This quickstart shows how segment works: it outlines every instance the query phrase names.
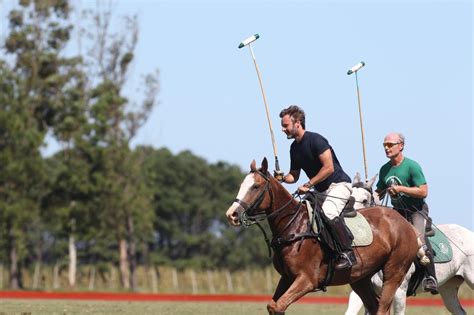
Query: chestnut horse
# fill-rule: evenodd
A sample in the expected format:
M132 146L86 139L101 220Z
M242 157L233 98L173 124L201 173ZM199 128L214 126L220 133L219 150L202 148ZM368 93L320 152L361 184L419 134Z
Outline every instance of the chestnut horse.
M368 220L373 233L373 240L370 245L354 248L358 263L349 269L335 271L333 278L326 275L332 270L331 263L333 255L329 252L328 247L320 242L317 236L309 231L309 218L305 204L296 200L268 171L268 163L265 157L258 171L254 160L250 166L251 170L242 183L236 199L226 213L229 222L233 225L249 224L259 220L267 220L272 233L273 261L274 266L281 276L271 301L267 306L268 314L283 314L290 305L306 294L326 286L350 284L353 290L361 297L364 304L371 314L388 314L395 292L403 280L412 262L416 259L418 248L417 236L413 227L399 214L390 208L378 207L364 209L359 212ZM381 269L384 275L383 286L380 296L376 294L371 282L371 277Z

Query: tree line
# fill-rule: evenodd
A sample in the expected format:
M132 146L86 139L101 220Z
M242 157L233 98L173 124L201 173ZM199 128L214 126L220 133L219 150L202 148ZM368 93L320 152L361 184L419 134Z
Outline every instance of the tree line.
M113 264L119 267L122 288L136 289L136 268L140 265L151 266L168 265L180 268L227 268L236 270L253 266L261 267L269 264L266 247L258 229L230 229L226 223L225 211L234 197L244 175L238 167L224 162L210 163L188 151L174 154L165 148L158 149L147 146L131 147L131 142L154 109L159 88L158 70L144 75L140 86L140 99L135 101L126 96L125 89L139 36L138 23L136 16L122 17L122 31L110 32L113 14L110 7L89 11L76 12L68 0L20 0L8 15L9 29L1 48L0 67L0 261L9 266L9 284L12 289L22 288L22 269L52 265L67 267L70 286L74 288L78 264L96 265ZM41 152L47 142L53 140L61 147L53 156L45 157ZM72 22L73 13L80 17L81 27Z

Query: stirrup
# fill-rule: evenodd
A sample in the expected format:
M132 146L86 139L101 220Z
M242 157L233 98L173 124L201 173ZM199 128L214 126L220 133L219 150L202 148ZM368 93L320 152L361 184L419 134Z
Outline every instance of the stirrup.
M351 251L347 252L342 252L338 257L338 259L335 268L338 269L346 269L351 267L357 263L357 261L353 252Z

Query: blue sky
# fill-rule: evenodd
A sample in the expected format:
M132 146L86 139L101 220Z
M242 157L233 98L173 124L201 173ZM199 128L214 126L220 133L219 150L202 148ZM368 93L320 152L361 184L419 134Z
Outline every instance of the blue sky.
M273 169L273 152L262 96L249 50L236 48L240 41L258 32L261 37L253 46L267 98L276 140L281 169L289 171L289 142L281 131L278 114L282 108L295 103L306 111L307 129L321 133L331 142L345 171L352 177L358 170L364 177L364 171L355 78L346 74L347 70L360 61L367 63L358 76L361 95L368 169L371 178L387 160L381 145L385 134L392 131L402 132L406 138L405 155L420 162L429 185L428 205L435 224L456 223L474 229L473 211L472 60L473 10L471 1L276 1L167 1L115 0L115 15L139 14L140 36L132 78L129 88L131 98L141 75L158 68L160 72L161 88L158 105L133 143L168 148L176 153L187 149L211 162L224 161L238 165L246 172L253 158L259 163L266 155ZM96 2L82 0L77 5L94 7ZM297 185L286 185L293 192ZM308 180L303 175L300 181Z
M116 14L137 13L140 21L140 37L134 69L134 78L159 67L162 87L158 97L159 105L134 142L172 149L174 154L187 149L213 163L220 160L239 165L246 172L253 158L259 163L266 156L274 168L273 150L261 92L249 49L237 49L239 42L257 32L262 37L252 45L261 74L273 125L281 169L289 171L289 142L281 131L278 115L281 109L296 103L307 112L307 130L319 132L329 139L347 173L352 177L358 170L364 177L364 169L355 78L346 74L349 68L361 61L367 64L358 74L364 126L368 171L370 177L377 173L381 165L387 161L381 144L386 132L401 131L406 137L405 155L418 161L422 166L429 185L428 205L435 224L454 223L473 229L472 102L472 3L468 1L165 1L121 1L116 3ZM293 192L297 185L286 185ZM303 175L300 181L308 180Z

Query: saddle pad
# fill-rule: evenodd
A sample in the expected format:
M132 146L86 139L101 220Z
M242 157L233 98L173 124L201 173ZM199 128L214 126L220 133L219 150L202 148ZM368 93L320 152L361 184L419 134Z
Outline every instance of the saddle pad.
M357 212L357 215L354 217L345 217L344 220L347 226L351 231L354 237L352 244L352 246L367 246L371 244L373 240L373 235L370 226L364 216ZM305 200L308 212L309 217L311 221L311 225L313 229L317 234L318 228L313 215L314 211L309 201Z
M434 236L428 238L434 252L434 263L442 263L452 261L453 253L451 245L448 239L443 232L436 228L433 228L434 232L435 232Z

